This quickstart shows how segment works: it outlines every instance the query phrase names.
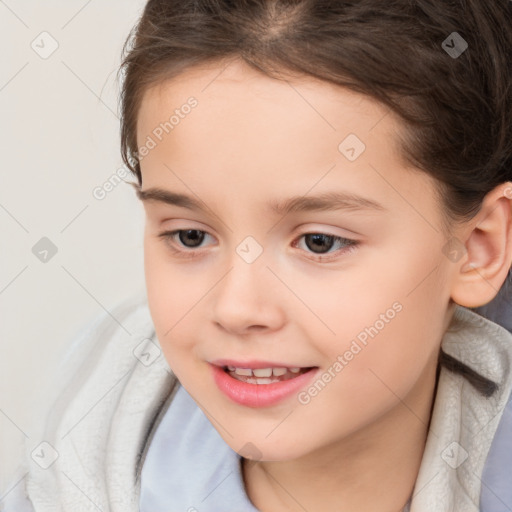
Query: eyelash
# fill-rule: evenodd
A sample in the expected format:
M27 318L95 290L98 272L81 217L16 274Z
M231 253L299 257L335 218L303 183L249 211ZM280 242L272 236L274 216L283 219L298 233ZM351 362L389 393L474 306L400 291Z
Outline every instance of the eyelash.
M314 253L308 253L314 256L312 259L319 262L326 262L331 261L341 255L352 251L359 245L359 241L343 237L321 232L307 232L302 234L294 240L294 244L298 240L308 235L323 235L332 238L333 243L341 242L344 246L333 253L324 253L327 254L335 254L336 256L330 256L326 257L322 254ZM170 242L174 243L175 237L180 233L188 231L196 231L209 235L205 231L193 229L178 229L180 230L166 231L161 233L157 236L164 241L172 249L173 253L185 258L193 258L197 256L197 249L191 248L184 250L178 249L174 246L170 246Z

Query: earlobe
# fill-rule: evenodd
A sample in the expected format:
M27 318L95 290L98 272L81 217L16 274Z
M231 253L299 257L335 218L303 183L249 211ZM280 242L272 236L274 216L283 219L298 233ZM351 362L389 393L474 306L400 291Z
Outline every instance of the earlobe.
M464 239L465 255L458 263L458 267L455 271L451 297L457 304L472 308L484 305L491 301L498 293L507 276L512 263L512 183L508 182L500 185L487 194L477 215L465 225L462 235Z

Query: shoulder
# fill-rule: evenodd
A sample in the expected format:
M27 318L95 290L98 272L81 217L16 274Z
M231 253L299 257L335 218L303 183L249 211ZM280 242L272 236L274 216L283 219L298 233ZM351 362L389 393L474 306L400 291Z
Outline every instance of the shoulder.
M145 297L137 295L119 302L86 322L71 340L65 352L58 362L57 369L34 399L35 410L32 416L32 435L26 441L23 460L19 467L19 482L11 492L11 500L18 500L12 511L49 511L68 506L70 510L79 508L84 497L77 489L90 488L100 508L108 511L109 493L116 493L119 486L133 487L132 474L143 446L146 434L175 380L160 350ZM32 453L41 454L39 460L33 458ZM69 485L69 478L75 483L75 488ZM29 509L29 501L36 505Z
M480 504L483 510L497 510L502 509L506 505L509 511L512 507L512 488L510 484L510 475L512 467L511 459L512 453L512 394L511 394L505 407L494 436L488 456L486 460L481 480L483 484Z
M50 411L54 423L68 405L76 399L85 389L93 387L101 389L104 384L110 382L110 377L115 374L122 368L128 370L138 363L133 353L137 345L143 342L148 343L154 336L154 330L145 298L139 294L120 301L109 309L104 309L91 319L87 320L71 339L64 352L58 361L54 373L47 380L35 400L39 405L32 418L35 426L42 416L49 416Z
M510 455L503 457L498 461L488 457L492 446L501 454L510 449L507 445L511 438L507 419L512 389L512 334L499 325L466 308L457 305L452 323L446 331L441 344L443 351L450 356L449 365L442 365L439 373L437 390L434 401L428 435L416 484L423 491L414 495L411 508L415 510L446 509L451 506L461 510L480 510L479 502L485 482L491 490L498 489L495 475L510 475ZM468 375L476 375L485 382L490 381L493 385L482 389L467 378ZM494 468L494 476L488 473L482 477L486 463L488 468ZM503 436L497 434L497 426L502 421ZM486 497L481 503L486 504Z

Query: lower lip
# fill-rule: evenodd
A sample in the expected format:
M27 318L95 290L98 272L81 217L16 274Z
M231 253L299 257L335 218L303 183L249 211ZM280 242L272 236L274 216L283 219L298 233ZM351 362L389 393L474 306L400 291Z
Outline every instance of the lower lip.
M256 408L271 406L283 400L303 388L313 377L318 372L319 368L314 368L293 378L281 382L277 382L269 384L253 384L240 381L232 377L220 367L211 364L215 382L220 390L229 398L236 403L246 406Z

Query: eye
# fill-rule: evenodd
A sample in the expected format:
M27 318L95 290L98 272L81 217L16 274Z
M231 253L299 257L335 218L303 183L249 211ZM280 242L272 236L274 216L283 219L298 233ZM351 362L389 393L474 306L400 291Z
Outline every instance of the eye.
M317 261L324 261L334 259L340 254L348 251L356 247L360 243L355 240L324 233L304 233L294 241L293 246L297 247L297 240L304 239L307 250L311 250ZM175 254L186 257L193 257L197 255L195 249L200 248L201 244L208 235L205 231L194 229L187 229L183 230L165 231L157 236L164 240L171 248ZM334 252L334 256L329 256L325 257L335 245L339 246L338 250ZM186 247L185 251L179 247Z
M197 229L177 229L173 231L165 231L157 236L161 238L173 248L175 253L182 253L186 256L194 256L194 251L192 250L199 247L205 238L205 236L209 236L207 232ZM173 245L177 243L175 238L178 238L180 244L188 249L192 249L190 251L177 249ZM190 252L190 255L185 253Z
M305 246L312 251L315 256L321 261L334 258L330 256L326 258L322 256L325 254L329 254L330 248L331 250L333 246L338 245L339 249L333 253L335 258L339 254L353 249L360 243L355 240L324 233L305 233L296 240L304 239ZM294 242L294 246L299 245Z

